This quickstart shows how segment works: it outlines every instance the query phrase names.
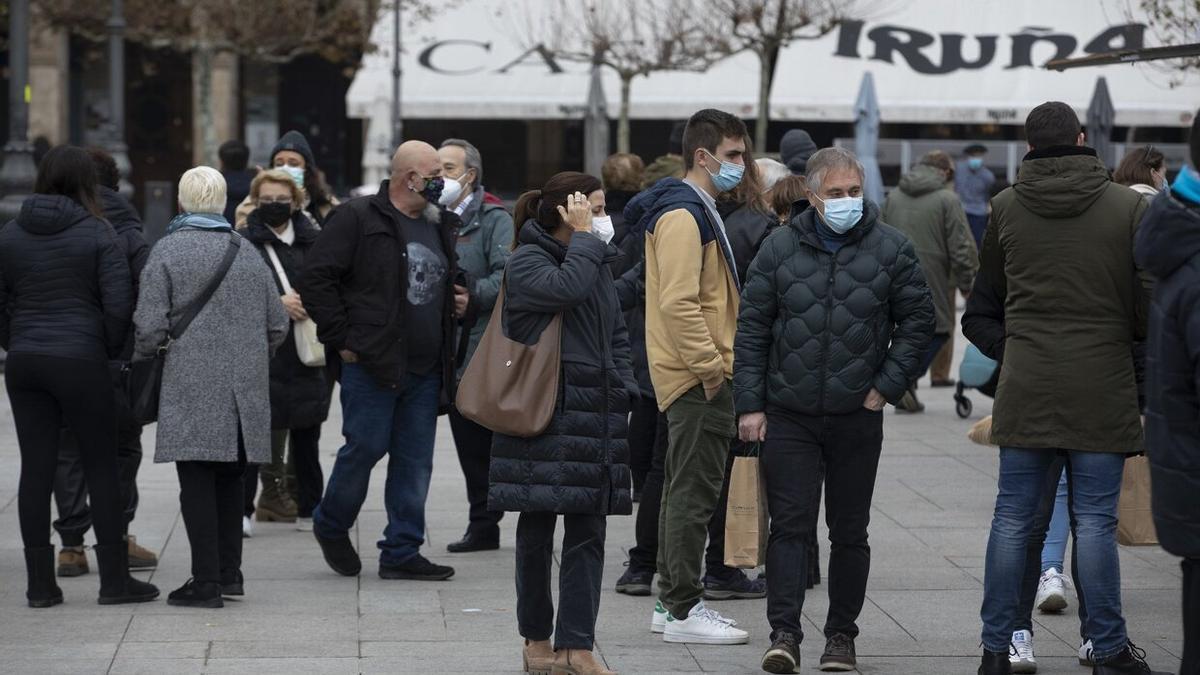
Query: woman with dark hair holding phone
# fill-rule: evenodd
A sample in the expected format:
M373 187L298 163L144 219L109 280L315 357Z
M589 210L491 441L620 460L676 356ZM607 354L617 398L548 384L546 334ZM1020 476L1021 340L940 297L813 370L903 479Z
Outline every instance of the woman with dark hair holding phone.
M631 477L628 465L627 414L638 391L630 366L628 337L609 264L620 252L608 243L612 235L600 180L590 175L566 171L551 178L543 189L524 193L517 202L514 219L519 225L504 281L502 329L509 339L533 345L554 316L562 314L561 381L555 412L549 426L537 437L523 438L494 434L489 491L489 509L519 512L516 537L517 619L524 644L525 671L532 673L610 674L592 655L601 588L607 515L632 513ZM564 527L557 626L550 588L555 526L562 514Z
M77 439L91 503L101 584L99 604L153 601L159 594L157 587L130 577L117 463L117 416L108 361L121 353L131 320L134 300L130 268L112 227L103 217L97 198L97 173L91 157L81 147L61 146L50 150L41 162L33 195L24 202L17 218L0 229L0 346L8 351L5 382L12 407L22 462L18 498L19 517L28 576L27 599L30 607L48 607L63 602L63 595L55 581L54 550L50 540L50 499L56 472L61 428L68 428Z

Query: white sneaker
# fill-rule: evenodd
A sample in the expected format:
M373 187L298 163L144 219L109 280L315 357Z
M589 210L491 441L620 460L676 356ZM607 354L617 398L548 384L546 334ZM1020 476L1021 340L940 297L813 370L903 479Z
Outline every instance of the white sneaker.
M1031 632L1027 630L1019 630L1012 633L1012 644L1013 648L1010 653L1011 672L1015 674L1033 674L1037 672L1037 666L1034 654L1033 637Z
M298 517L296 521L296 527L297 531L306 532L313 532L313 518L306 518Z
M685 620L679 620L668 614L664 634L664 642L679 643L725 645L746 644L750 635L745 631L735 628L730 621L714 611L706 608L702 601L693 606Z
M1090 667L1094 667L1094 662L1092 657L1093 651L1093 642L1089 639L1082 643L1079 649L1078 658L1080 665Z
M657 634L663 634L668 620L669 613L662 604L661 601L656 601L651 623L651 632Z
M1046 613L1054 613L1062 611L1068 606L1065 587L1065 577L1055 568L1050 568L1041 575L1035 600L1035 604L1039 611Z
M243 538L251 538L253 535L253 527L252 520L249 516L244 516L242 522Z

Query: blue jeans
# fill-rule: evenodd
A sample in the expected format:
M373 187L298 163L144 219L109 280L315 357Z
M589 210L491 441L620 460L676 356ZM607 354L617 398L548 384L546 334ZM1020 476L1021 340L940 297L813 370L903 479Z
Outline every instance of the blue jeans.
M331 539L346 536L358 516L367 493L372 470L384 456L388 457L384 498L388 521L383 538L379 543L381 565L400 565L415 557L424 541L425 525L425 506L430 480L441 383L440 375L418 376L409 374L398 389L379 387L359 364L343 364L341 380L341 396L345 444L339 451L322 500L313 513L314 533L322 538Z
M1068 486L1066 474L1064 469L1058 481L1053 513L1041 555L1041 573L1045 572L1051 568L1056 568L1060 573L1064 573L1064 563L1065 553L1070 532L1070 521L1068 507Z
M1125 622L1121 610L1119 561L1116 542L1117 506L1125 458L1122 454L1067 451L1067 468L1071 482L1078 566L1077 587L1087 606L1086 634L1093 640L1095 659L1103 660L1119 653L1128 643ZM1007 653L1017 617L1030 528L1041 498L1047 470L1056 457L1052 449L1001 448L998 493L987 551L983 601L981 616L983 623L982 640L986 650Z

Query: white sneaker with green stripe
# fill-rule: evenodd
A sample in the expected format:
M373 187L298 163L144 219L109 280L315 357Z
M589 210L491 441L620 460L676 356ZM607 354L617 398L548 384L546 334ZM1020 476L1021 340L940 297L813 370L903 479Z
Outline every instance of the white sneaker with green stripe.
M651 632L657 634L663 634L667 625L669 614L668 610L662 605L661 601L656 601L651 623ZM719 618L731 626L737 626L737 621L731 618L725 617L718 615Z

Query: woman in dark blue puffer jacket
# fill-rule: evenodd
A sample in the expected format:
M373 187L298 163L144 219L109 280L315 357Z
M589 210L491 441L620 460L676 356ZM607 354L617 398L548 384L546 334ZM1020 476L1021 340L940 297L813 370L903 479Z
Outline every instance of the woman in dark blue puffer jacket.
M34 195L25 201L17 218L0 229L0 345L8 351L5 382L13 412L21 456L19 515L28 578L27 599L30 607L48 607L63 602L62 594L54 579L54 551L50 541L50 498L55 476L61 429L68 428L77 439L92 508L101 586L99 601L103 605L156 599L159 590L130 576L117 462L117 414L108 360L118 357L126 341L134 300L130 269L113 227L104 220L97 199L97 174L91 158L82 148L62 146L52 149L41 161Z
M552 177L543 190L527 192L517 203L514 221L522 223L505 273L503 328L506 336L526 344L534 344L553 316L563 314L561 383L555 413L547 429L534 439L494 434L489 481L489 510L520 511L517 529L516 561L517 613L527 671L604 672L591 657L600 596L607 514L631 514L632 505L626 429L630 400L639 396L629 361L629 340L608 264L620 254L597 234L606 232L604 195L598 178L568 171ZM565 517L557 630L552 622L554 607L549 590L556 521L560 513ZM554 652L549 641L554 632Z

